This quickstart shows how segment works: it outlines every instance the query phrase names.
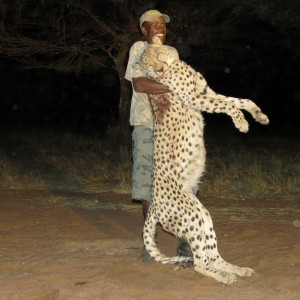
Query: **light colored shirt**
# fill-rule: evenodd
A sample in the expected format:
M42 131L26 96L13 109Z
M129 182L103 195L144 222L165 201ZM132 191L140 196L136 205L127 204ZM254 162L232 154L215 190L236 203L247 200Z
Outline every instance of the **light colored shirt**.
M148 94L136 92L132 87L132 95L130 113L130 117L129 121L131 126L141 125L153 129L154 119L150 103L148 99ZM129 58L125 75L126 79L132 82L132 78L142 77L146 77L146 74L140 69L134 68L135 63L139 61L142 54L145 49L148 45L148 43L144 41L138 41L132 45L131 50L130 48ZM177 60L179 59L178 53L176 49L170 46L167 46L171 54L174 55L174 59Z

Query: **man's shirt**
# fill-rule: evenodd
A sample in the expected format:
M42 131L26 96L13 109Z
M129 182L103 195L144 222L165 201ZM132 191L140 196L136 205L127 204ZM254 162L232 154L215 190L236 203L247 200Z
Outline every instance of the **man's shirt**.
M144 93L138 93L132 87L132 96L130 114L130 125L134 126L141 125L153 129L154 119L150 103L148 99L148 95ZM130 50L128 63L125 75L126 79L132 82L132 78L142 77L146 77L145 73L140 69L134 68L135 63L139 62L141 55L148 45L148 43L143 41L139 41L134 43ZM177 50L173 47L167 46L172 55L174 55L174 59L178 60L179 58Z

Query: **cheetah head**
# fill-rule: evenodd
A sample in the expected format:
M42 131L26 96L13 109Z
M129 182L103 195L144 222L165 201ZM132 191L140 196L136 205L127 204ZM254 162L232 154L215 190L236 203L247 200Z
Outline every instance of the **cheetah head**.
M170 54L167 47L163 45L158 37L154 36L153 39L153 43L148 46L144 51L141 56L140 62L136 66L142 68L150 78L155 78L160 76L167 70L170 65L175 59Z

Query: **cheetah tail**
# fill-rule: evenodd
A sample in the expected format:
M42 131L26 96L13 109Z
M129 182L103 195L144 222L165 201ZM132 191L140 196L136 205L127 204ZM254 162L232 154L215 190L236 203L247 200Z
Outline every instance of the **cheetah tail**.
M193 263L193 258L191 257L176 256L172 257L167 257L161 253L156 244L155 238L156 232L156 223L158 222L150 222L150 220L146 220L144 228L143 235L145 247L150 256L156 261L161 263L164 264L172 264L176 266L177 268L181 268L190 267Z

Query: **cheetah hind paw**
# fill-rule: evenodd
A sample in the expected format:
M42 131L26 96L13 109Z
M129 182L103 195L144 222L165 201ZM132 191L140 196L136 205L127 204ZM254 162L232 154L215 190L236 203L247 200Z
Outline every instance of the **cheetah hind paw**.
M246 267L241 267L240 269L239 267L239 272L235 273L239 276L242 277L249 277L253 275L254 274L254 270L250 268Z
M221 283L226 284L232 284L232 283L236 282L237 278L235 274L231 273L222 273L215 277L216 280Z

